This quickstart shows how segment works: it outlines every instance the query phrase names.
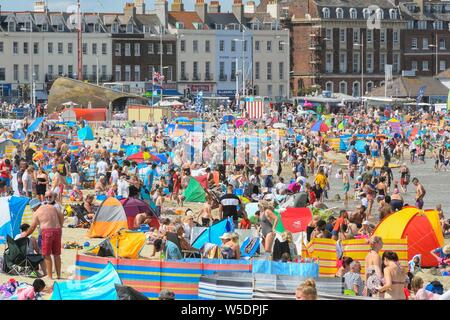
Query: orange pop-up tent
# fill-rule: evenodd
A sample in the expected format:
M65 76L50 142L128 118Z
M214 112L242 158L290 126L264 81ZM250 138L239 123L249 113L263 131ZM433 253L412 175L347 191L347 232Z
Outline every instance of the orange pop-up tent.
M415 207L406 207L401 210L388 216L382 220L375 230L374 235L379 236L383 239L408 239L408 260L412 259L415 254L422 254L422 266L429 267L438 266L438 261L429 252L444 245L444 239L440 224L439 215L437 211L433 210L421 210Z

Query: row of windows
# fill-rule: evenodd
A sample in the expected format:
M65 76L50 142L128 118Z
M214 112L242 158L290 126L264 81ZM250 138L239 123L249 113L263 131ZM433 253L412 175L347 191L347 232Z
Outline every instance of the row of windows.
M366 32L365 39L362 39L367 43L372 43L377 39L375 39L373 30L367 29ZM339 42L347 42L347 28L339 28ZM382 44L387 42L387 29L380 29L379 34L379 40ZM360 29L353 29L353 40L352 38L353 43L359 43L361 39ZM399 44L399 30L392 30L392 40L394 44ZM326 41L333 41L333 29L327 28L325 33Z
M238 41L242 42L242 40L236 40L230 40L230 52L234 52L238 51L237 44ZM197 53L200 51L199 40L192 40L192 52ZM211 44L209 40L205 40L204 44L204 48L202 48L202 52L206 52L207 53L211 52ZM226 40L220 40L219 45L219 51L223 53L226 49ZM186 44L186 40L180 40L180 52L186 52L187 48ZM272 41L266 41L266 49L268 52L272 52ZM284 51L284 46L286 43L282 41L278 41L278 51ZM260 52L261 50L261 41L255 41L255 51ZM246 53L248 49L247 47L248 43L245 39L243 48Z
M49 42L47 45L47 54L55 54L53 53L61 54L74 54L74 47L73 43L66 43L66 50L64 50L64 43L60 42L56 43L56 48L53 42ZM20 42L12 42L12 51L14 55L18 55L20 52ZM22 45L22 54L29 54L29 42L23 42ZM97 43L93 43L91 47L91 54L95 55L99 54L99 49ZM101 54L107 55L108 51L108 47L106 43L101 43ZM33 54L39 54L39 42L33 42ZM88 44L83 42L83 54L88 54ZM0 53L4 53L4 46L3 42L0 42Z
M384 13L383 9L379 8L374 11L368 8L364 8L362 11L362 16L363 19L367 19L373 15L374 14L375 14L375 18L380 19L384 19ZM358 17L358 13L357 9L353 8L352 7L349 11L349 15L350 19L355 19L362 18ZM326 7L322 9L322 14L324 19L328 19L331 17L331 13L330 8ZM337 20L338 19L344 19L344 12L343 8L336 8L335 10ZM395 9L390 9L389 11L389 15L390 19L398 19L398 11Z
M123 44L124 52L122 52L122 43L115 43L114 48L114 52L115 56L131 56L132 48L133 46L133 56L141 56L141 43L134 42L136 43L127 43ZM152 54L161 54L161 48L159 43L153 43L151 42L147 44L147 54L151 55ZM173 43L167 43L163 44L163 54L167 54L169 55L173 54ZM165 46L165 52L164 50Z
M348 67L348 57L346 52L340 52L339 55L339 73L345 73L349 72ZM369 52L365 54L365 72L372 73L376 71L374 67L374 54ZM353 52L352 57L352 67L351 72L356 73L361 72L361 55L357 52ZM325 73L333 73L334 70L333 65L333 53L326 53L325 58ZM381 53L379 57L379 72L384 73L387 60L387 53ZM400 64L400 54L393 54L393 72L399 72Z
M148 65L146 70L141 70L141 65L125 65L123 66L119 65L115 65L114 76L115 81L141 81L141 71L146 73L147 76L146 79L152 79L154 72L160 72L160 67L156 65ZM163 69L163 73L166 81L173 81L173 66L168 66Z
M238 73L239 73L236 66L236 62L232 61L228 68L226 67L226 62L219 62L219 81L234 81ZM203 78L199 72L199 62L195 61L192 64L192 80L199 80ZM186 61L181 61L180 68L181 80L189 80L190 78L187 72L187 65ZM278 62L278 80L284 80L286 71L284 62ZM272 62L267 62L266 67L266 80L275 80L273 76L273 66ZM261 77L261 62L255 62L255 79L260 81ZM210 62L206 61L204 70L205 72L205 80L212 80L212 76L210 73ZM230 73L230 78L229 80L226 74L228 69Z
M449 29L449 26L442 21L435 21L431 22L422 20L420 21L409 20L408 22L407 20L407 29L414 29L425 30L429 29L440 30L444 30L444 27Z
M47 65L47 76L51 77L55 75L63 75L67 74L72 75L74 74L74 65L69 65L65 66L63 65ZM25 64L21 67L17 64L13 64L13 81L20 81L20 70L24 71L23 72L23 81L30 81L29 64ZM99 74L106 75L107 73L107 65L91 65L92 75L97 75L97 66L98 68ZM34 80L39 80L39 65L34 65ZM88 73L88 66L83 64L83 72L86 76Z
M30 32L31 28L31 22L22 23L18 24L13 21L10 21L7 26L8 32L18 32L16 31ZM72 30L74 26L69 24L60 23L52 26L54 30L60 32L64 32L68 30ZM48 32L50 28L48 24L43 24L41 25L34 25L33 28L34 32ZM97 23L92 25L91 23L92 31L98 33L108 31L99 24ZM134 33L136 29L134 23L128 23L125 27L125 33ZM111 26L111 33L118 33L121 31L119 23L113 23ZM149 26L144 25L142 32L151 32L153 29ZM82 23L82 32L87 32L87 25L84 23Z
M429 66L429 61L425 60L423 61L421 61L422 67L421 71L430 71ZM419 66L418 61L411 61L411 70L418 71L419 71ZM446 60L440 60L439 63L439 71L442 71L446 70Z
M352 88L352 95L356 97L356 96L360 96L360 82L358 81L354 81L351 86ZM348 94L348 82L346 81L342 81L340 82L339 83L339 93L346 94ZM368 93L372 91L374 87L374 85L373 81L366 81L365 84L366 92L369 92ZM334 91L334 83L331 81L329 81L325 83L325 89L333 93ZM384 82L380 82L380 86L384 85Z
M430 44L429 42L429 38L422 38L422 48L423 50L427 50L436 46L436 44ZM418 38L411 38L411 49L415 50L419 49L418 42ZM446 42L444 38L440 38L439 40L439 44L438 46L440 50L446 50Z

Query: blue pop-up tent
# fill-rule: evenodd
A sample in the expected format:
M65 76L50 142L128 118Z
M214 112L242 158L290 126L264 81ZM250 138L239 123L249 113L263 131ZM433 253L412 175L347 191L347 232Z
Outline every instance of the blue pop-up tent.
M41 125L45 118L46 117L39 117L29 126L27 130L27 134L29 134L39 129L40 125Z
M94 134L92 128L88 126L86 126L78 130L77 135L78 133L78 139L82 141L86 141L84 140L90 141L94 140Z
M13 238L20 233L20 227L24 210L29 201L29 198L23 197L12 196L10 197L0 197L0 243L5 243L7 234Z
M51 300L118 300L118 296L115 287L116 284L123 284L116 270L110 261L103 270L89 278L81 280L73 280L61 282L55 282L54 285Z
M207 243L211 243L217 245L221 245L221 240L219 237L225 233L234 231L234 226L232 218L228 216L228 218L221 221L211 226L200 233L194 241L192 245L195 249L200 249Z

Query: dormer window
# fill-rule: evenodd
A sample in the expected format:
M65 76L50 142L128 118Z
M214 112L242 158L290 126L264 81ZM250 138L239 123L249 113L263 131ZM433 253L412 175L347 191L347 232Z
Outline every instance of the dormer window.
M64 31L64 26L61 22L59 25L58 23L57 30L60 32Z
M370 10L368 8L364 8L363 11L363 17L364 19L368 19L370 15Z
M353 19L357 19L357 10L355 8L351 8L350 11L350 18Z
M193 24L196 29L198 30L203 29L203 25L202 23L194 22Z
M339 19L343 19L344 15L344 12L342 8L337 8L336 11L336 17Z
M330 17L330 9L328 8L323 8L322 10L323 18L325 19L329 19Z
M176 22L176 29L184 29L184 24L181 22Z
M47 32L48 30L48 24L44 23L42 26L42 31Z
M118 33L119 27L117 23L115 21L112 25L112 33Z
M384 12L381 8L377 8L379 9L376 9L376 18L380 20L384 19Z
M31 30L31 22L26 22L25 24L25 28L28 30Z
M128 23L130 24L127 24L126 31L128 33L133 33L134 31L134 27L132 23Z
M100 26L97 22L95 25L94 23L94 32L98 32L96 33L100 32Z
M391 9L389 10L390 18L391 19L397 19L397 10L395 9Z
M258 22L256 22L252 24L252 30L260 30L260 23Z
M223 25L221 24L215 24L215 29L218 30L223 30Z
M16 23L14 22L9 22L8 25L8 32L15 32L16 30Z

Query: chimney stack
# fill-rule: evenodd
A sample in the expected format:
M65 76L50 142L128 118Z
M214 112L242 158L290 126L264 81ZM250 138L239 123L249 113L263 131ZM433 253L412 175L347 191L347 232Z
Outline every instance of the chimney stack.
M48 12L48 7L46 1L36 1L34 4L34 12L44 13Z
M184 5L182 1L183 0L174 0L172 4L171 9L173 11L178 11L176 12L184 11Z
M244 13L244 6L242 2L242 0L234 0L234 2L232 6L232 12L235 16L239 22L239 23L243 23Z
M256 6L255 1L248 1L245 6L244 9L244 13L249 14L255 14L256 12Z
M220 13L221 11L221 6L219 1L211 1L209 5L209 13Z
M165 29L167 29L168 25L168 2L165 0L156 0L154 5L155 9L155 11L159 19L161 24L164 28Z
M134 0L135 5L136 9L136 13L141 15L145 14L145 0Z
M124 9L124 14L127 18L131 17L135 18L136 14L136 8L134 4L135 3L126 3Z
M267 5L267 14L268 12L271 16L273 18L278 20L281 16L281 4L279 4L277 0L271 0Z
M203 23L206 21L207 12L208 7L204 0L196 0L195 9L195 10Z

